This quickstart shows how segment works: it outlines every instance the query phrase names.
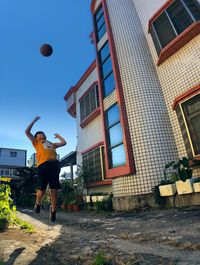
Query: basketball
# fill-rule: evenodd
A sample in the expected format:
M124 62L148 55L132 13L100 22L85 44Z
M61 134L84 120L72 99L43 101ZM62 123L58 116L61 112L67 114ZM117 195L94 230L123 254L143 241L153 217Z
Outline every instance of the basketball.
M51 56L53 52L53 47L52 49L51 45L48 44L44 44L40 47L40 51L43 56L47 57Z

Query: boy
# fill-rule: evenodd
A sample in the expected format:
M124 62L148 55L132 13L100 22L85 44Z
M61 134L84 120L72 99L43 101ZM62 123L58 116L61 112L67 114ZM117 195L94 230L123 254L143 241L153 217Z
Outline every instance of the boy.
M42 201L42 199L46 191L47 186L49 183L51 201L50 214L50 218L51 222L56 222L56 211L57 195L57 191L60 187L59 178L60 169L58 159L57 161L56 153L55 149L62 146L66 145L66 141L58 134L55 134L55 138L57 138L61 141L57 143L52 143L46 140L46 136L43 131L38 131L34 136L31 132L33 125L41 118L38 116L33 119L33 120L27 128L25 132L27 136L31 141L36 151L37 164L38 168L38 173L40 185L40 189L37 191L35 207L34 208L36 213L39 214Z

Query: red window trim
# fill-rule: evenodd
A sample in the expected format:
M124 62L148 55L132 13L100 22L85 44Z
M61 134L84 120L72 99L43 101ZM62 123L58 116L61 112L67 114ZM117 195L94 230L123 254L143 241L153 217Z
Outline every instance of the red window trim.
M77 91L84 82L89 76L96 67L96 60L94 60L87 70L85 72L81 78L76 85L71 87L68 91L64 97L65 102L68 98L69 98L71 94Z
M97 108L91 113L80 123L80 127L83 128L85 127L92 121L101 114L101 110L99 106L98 108Z
M79 103L82 99L83 98L84 98L90 91L95 85L98 85L98 82L96 81L94 82L93 83L87 90L88 91L84 91L86 92L79 98Z
M73 103L69 109L67 111L74 119L76 116L76 103Z
M195 22L192 24L179 35L174 39L166 46L161 50L158 61L157 62L157 67L175 53L189 42L200 33L200 21L197 22Z
M186 99L191 97L192 96L193 96L199 92L200 92L200 84L199 84L195 86L190 89L184 93L175 98L175 99L172 106L173 110L175 110L177 106L181 101L185 101Z
M123 135L123 139L126 155L127 164L123 166L115 168L110 169L108 161L108 152L107 154L108 147L106 139L105 117L102 115L102 124L104 132L105 159L106 178L111 178L131 174L136 172L133 154L131 141L129 128L123 91L120 75L117 56L114 43L111 24L109 18L108 8L107 7L106 0L102 0L101 3L104 11L104 15L107 28L108 40L110 45L110 49L111 57L113 64L113 73L115 77L116 83L116 90L118 105L121 110L120 115L120 120L122 125ZM103 99L102 89L102 85L100 81L101 80L100 67L98 60L97 59L97 64L98 76L100 87L99 92L100 90L100 107L103 115L104 112ZM91 11L92 9L94 29L95 27L94 15L98 9L94 10L95 5L95 1L93 1ZM96 38L95 37L96 57L98 59L98 51Z
M168 0L165 4L160 7L153 16L149 19L148 26L148 34L150 31L150 27L151 25L163 12L164 11L175 1L173 0Z
M111 185L112 184L112 180L104 180L106 181L97 182L93 184L90 184L89 187L94 187L98 186Z
M81 155L83 155L93 150L93 149L97 149L96 148L101 146L105 144L104 143L102 140L101 142L99 142L92 146L81 152Z

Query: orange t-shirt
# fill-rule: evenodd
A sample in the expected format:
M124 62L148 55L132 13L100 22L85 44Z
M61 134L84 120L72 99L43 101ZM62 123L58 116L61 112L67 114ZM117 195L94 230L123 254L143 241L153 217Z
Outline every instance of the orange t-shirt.
M49 160L57 160L57 155L55 149L55 147L51 142L47 141L42 142L36 139L33 141L33 145L36 151L37 165L38 166L43 163Z

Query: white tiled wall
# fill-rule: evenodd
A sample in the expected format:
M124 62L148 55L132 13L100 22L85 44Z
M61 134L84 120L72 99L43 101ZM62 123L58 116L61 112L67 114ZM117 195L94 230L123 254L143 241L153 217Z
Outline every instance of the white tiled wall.
M80 126L80 107L79 100L80 98L89 88L97 79L97 72L96 67L91 74L89 76L84 82L78 90L76 94L76 108L77 115L76 119L77 125L77 164L80 165L81 163L81 152L82 152L87 149L103 140L102 119L100 115L97 117L85 127L82 129Z
M166 163L177 157L177 152L173 134L170 124L166 106L154 63L137 13L132 0L107 0L108 7L116 49L119 66L127 111L133 151L136 167L136 175L119 177L113 180L113 190L114 196L122 196L142 194L151 192L151 188L163 177L163 170ZM148 3L153 1L143 1L143 9L148 9Z
M200 83L200 34L192 40L164 62L156 68L161 85L163 93L174 135L179 157L186 156L187 155L180 128L176 114L176 112L172 110L172 105L175 98L180 95L187 91L191 88ZM135 6L141 22L146 38L148 42L155 65L157 61L157 56L151 36L147 32L147 27L149 18L166 2L162 0L147 1L143 0L132 0ZM200 172L195 171L194 174L199 176Z

